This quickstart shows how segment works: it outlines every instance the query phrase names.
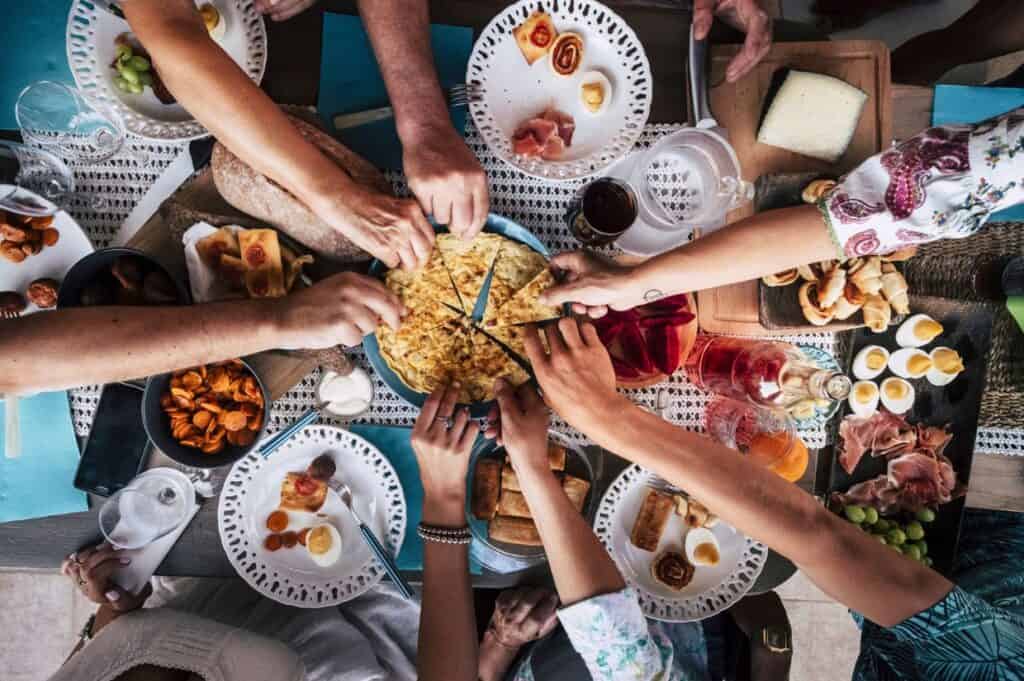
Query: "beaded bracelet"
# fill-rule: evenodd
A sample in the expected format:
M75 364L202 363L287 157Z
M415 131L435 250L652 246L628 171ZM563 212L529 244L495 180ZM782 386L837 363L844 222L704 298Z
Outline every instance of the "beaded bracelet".
M428 525L420 523L417 529L417 533L420 538L425 541L447 544L466 545L471 543L472 537L468 526L464 526L460 528L453 528Z

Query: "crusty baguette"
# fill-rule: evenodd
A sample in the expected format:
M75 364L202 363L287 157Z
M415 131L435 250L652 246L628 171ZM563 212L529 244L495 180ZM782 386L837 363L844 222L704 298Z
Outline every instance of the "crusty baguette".
M214 181L220 194L232 206L280 230L317 253L339 261L363 261L369 259L369 255L324 222L294 196L278 184L255 170L219 142L214 145L211 162ZM367 161L315 126L290 115L289 120L302 134L357 182L382 193L391 194L391 188L381 172Z
M585 500L591 484L585 480L570 475L566 475L562 482L562 486L563 490L578 512L582 512Z
M631 542L640 549L648 551L656 550L665 526L675 507L674 500L672 496L652 490L648 490L634 523L631 533Z
M488 520L493 519L497 511L500 490L501 470L502 464L500 460L494 459L482 459L477 463L474 477L471 504L473 515L480 520Z
M507 516L525 518L532 518L532 514L524 496L519 492L507 490L502 490L498 503L497 512L498 516Z
M491 540L500 541L512 544L531 546L542 546L540 536L533 521L529 519L503 516L498 515L489 522L489 535Z

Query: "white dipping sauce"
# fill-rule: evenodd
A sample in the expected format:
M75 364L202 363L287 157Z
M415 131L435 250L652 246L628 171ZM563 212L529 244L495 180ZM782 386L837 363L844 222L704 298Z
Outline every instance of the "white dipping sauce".
M333 371L326 371L323 376L318 387L318 400L325 405L324 410L336 416L353 416L361 413L368 408L373 396L373 389L371 380L367 372L358 367L354 367L351 373L343 376Z

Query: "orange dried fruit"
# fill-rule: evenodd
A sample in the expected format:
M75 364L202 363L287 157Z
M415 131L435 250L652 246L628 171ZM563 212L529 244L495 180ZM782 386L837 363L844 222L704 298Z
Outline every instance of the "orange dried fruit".
M269 514L266 520L266 527L271 531L277 533L284 532L287 528L289 521L289 516L285 511L279 510L275 510Z
M185 398L191 400L194 396L192 392L188 390L183 387L171 387L170 392L172 396L177 397Z
M58 243L60 235L58 230L51 228L46 228L43 233L43 243L47 246L53 246Z
M191 420L195 426L201 429L206 429L213 419L213 415L209 411L199 410L194 413Z
M208 454L214 454L218 453L223 450L224 446L223 441L208 442L209 441L204 443L201 449L202 452Z
M255 440L255 434L252 430L244 429L237 432L237 445L245 447L251 445Z
M240 411L230 411L225 414L223 421L224 427L229 431L239 431L246 427L247 418L244 412Z
M188 371L182 378L183 387L191 391L194 390L203 384L203 378L198 372L192 371Z
M248 418L252 418L258 414L260 410L255 404L251 403L240 404L238 409L245 413Z
M219 414L223 411L220 405L215 401L207 399L203 399L198 401L197 403L200 408L211 412L215 414Z
M249 421L247 426L249 430L254 431L259 431L262 426L263 422L263 413L261 412L254 417L251 417Z

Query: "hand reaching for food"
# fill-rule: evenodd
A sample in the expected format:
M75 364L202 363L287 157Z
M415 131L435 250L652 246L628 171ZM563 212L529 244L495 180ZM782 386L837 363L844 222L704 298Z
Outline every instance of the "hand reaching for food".
M513 467L520 473L539 471L545 474L550 472L547 441L548 435L549 415L547 407L535 388L526 382L517 389L502 379L495 382L497 405L489 414L487 435L494 438L504 445Z
M729 83L735 82L751 71L767 54L772 45L772 24L771 19L756 0L695 0L693 7L694 34L697 39L704 39L710 31L713 21L716 16L734 28L747 34L742 50L730 61L726 71L726 78Z
M598 318L607 314L609 308L617 310L630 309L662 297L663 291L649 292L633 278L634 268L620 264L590 251L581 250L559 254L550 261L556 269L566 272L564 282L550 288L540 297L544 304L556 306L570 302L574 312Z
M486 175L478 160L446 120L442 125L434 126L415 140L404 144L403 163L409 186L425 214L432 214L437 223L447 225L450 231L465 239L470 239L480 232L486 220L489 208L489 195Z
M393 328L400 327L403 307L396 295L386 288L382 282L367 276L344 271L281 299L274 299L273 304L277 306L283 339L279 347L287 349L320 349L338 345L355 346L362 342L363 337L373 332L382 321Z
M131 594L112 582L111 577L117 568L130 564L130 559L124 556L124 552L113 548L110 544L105 542L93 547L82 549L68 556L62 563L61 572L72 579L85 597L94 603L112 608L116 612L122 613L140 608L152 592L152 588L148 583L139 594Z
M508 647L518 647L546 636L557 624L556 609L559 601L556 593L548 589L533 587L521 587L501 592L496 600L495 609L486 633L493 635L501 645Z
M316 0L255 0L255 8L262 14L269 15L271 19L278 22L286 20L295 16L316 4Z
M478 425L471 420L467 408L455 409L460 386L452 384L437 389L426 400L414 427L411 438L412 447L416 455L424 491L423 518L425 523L446 526L460 526L464 525L466 484L470 452L479 431Z

